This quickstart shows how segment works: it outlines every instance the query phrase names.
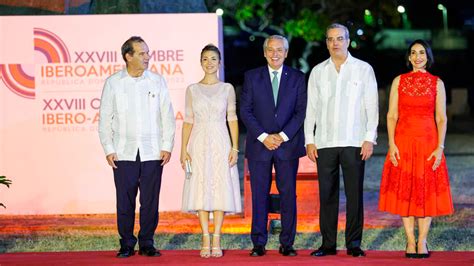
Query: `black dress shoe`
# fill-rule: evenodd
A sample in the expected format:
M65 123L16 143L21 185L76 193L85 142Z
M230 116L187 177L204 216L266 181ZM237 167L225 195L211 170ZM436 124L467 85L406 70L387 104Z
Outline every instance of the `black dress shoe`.
M359 247L354 247L356 248L351 248L347 249L347 255L352 255L354 257L366 256L365 252Z
M134 248L132 247L121 247L116 256L118 258L127 258L134 255L135 253Z
M146 247L141 247L139 250L139 255L151 257L156 257L161 256L161 253L152 246L148 246Z
M297 256L297 252L296 251L293 247L294 246L290 246L286 247L280 246L279 249L279 253L283 255L284 256Z
M309 255L313 256L318 257L329 255L336 255L337 253L336 248L325 248L321 247L314 251Z
M259 246L253 246L255 247L251 250L250 255L250 256L254 257L263 256L265 255L266 251L264 247L264 246L257 245Z

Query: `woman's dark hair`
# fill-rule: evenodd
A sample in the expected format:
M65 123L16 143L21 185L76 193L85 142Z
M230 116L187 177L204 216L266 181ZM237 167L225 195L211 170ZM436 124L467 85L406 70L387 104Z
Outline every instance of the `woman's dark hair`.
M427 60L426 67L424 68L429 69L434 63L434 59L432 51L430 45L425 41L420 39L416 39L418 40L413 41L409 46L405 56L406 64L409 69L413 69L413 67L410 61L409 60L410 54L411 56L411 51L412 47L416 44L419 44L423 46L426 52Z
M125 62L127 62L126 58L126 54L130 54L133 55L135 51L134 51L133 47L133 43L137 43L136 42L140 43L144 43L144 41L141 37L137 36L132 36L122 45L121 50L122 56Z
M208 51L212 51L218 54L218 58L220 62L221 58L221 55L219 50L216 46L212 44L209 44L207 45L203 48L201 52L201 56L200 56L202 60L202 57L204 53L204 52Z

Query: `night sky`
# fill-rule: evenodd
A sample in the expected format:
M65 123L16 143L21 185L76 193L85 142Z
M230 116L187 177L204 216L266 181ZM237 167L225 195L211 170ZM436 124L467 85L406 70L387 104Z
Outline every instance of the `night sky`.
M448 1L446 0L442 1L428 0L399 0L398 4L405 6L408 18L412 24L412 28L417 29L428 29L443 28L443 23L442 12L436 7L439 3L443 4L447 9L448 13L448 27L451 28L461 29L464 27L465 21L470 19L471 23L474 23L474 0L452 0ZM471 24L471 30L474 30L474 25Z

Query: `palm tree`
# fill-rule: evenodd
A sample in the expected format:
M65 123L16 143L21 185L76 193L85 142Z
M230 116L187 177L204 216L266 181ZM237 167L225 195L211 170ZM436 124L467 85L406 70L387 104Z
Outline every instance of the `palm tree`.
M8 179L4 176L0 176L0 184L6 185L9 189L9 187L12 182L12 181ZM7 207L2 203L0 203L0 207L1 206L5 208Z

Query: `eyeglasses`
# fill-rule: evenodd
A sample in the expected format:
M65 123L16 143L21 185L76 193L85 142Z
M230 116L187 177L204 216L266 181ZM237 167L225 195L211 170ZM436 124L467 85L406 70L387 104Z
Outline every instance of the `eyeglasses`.
M335 42L333 41L340 42L341 42L346 39L346 38L342 36L339 36L335 38L334 37L330 37L326 38L326 41L330 43Z

